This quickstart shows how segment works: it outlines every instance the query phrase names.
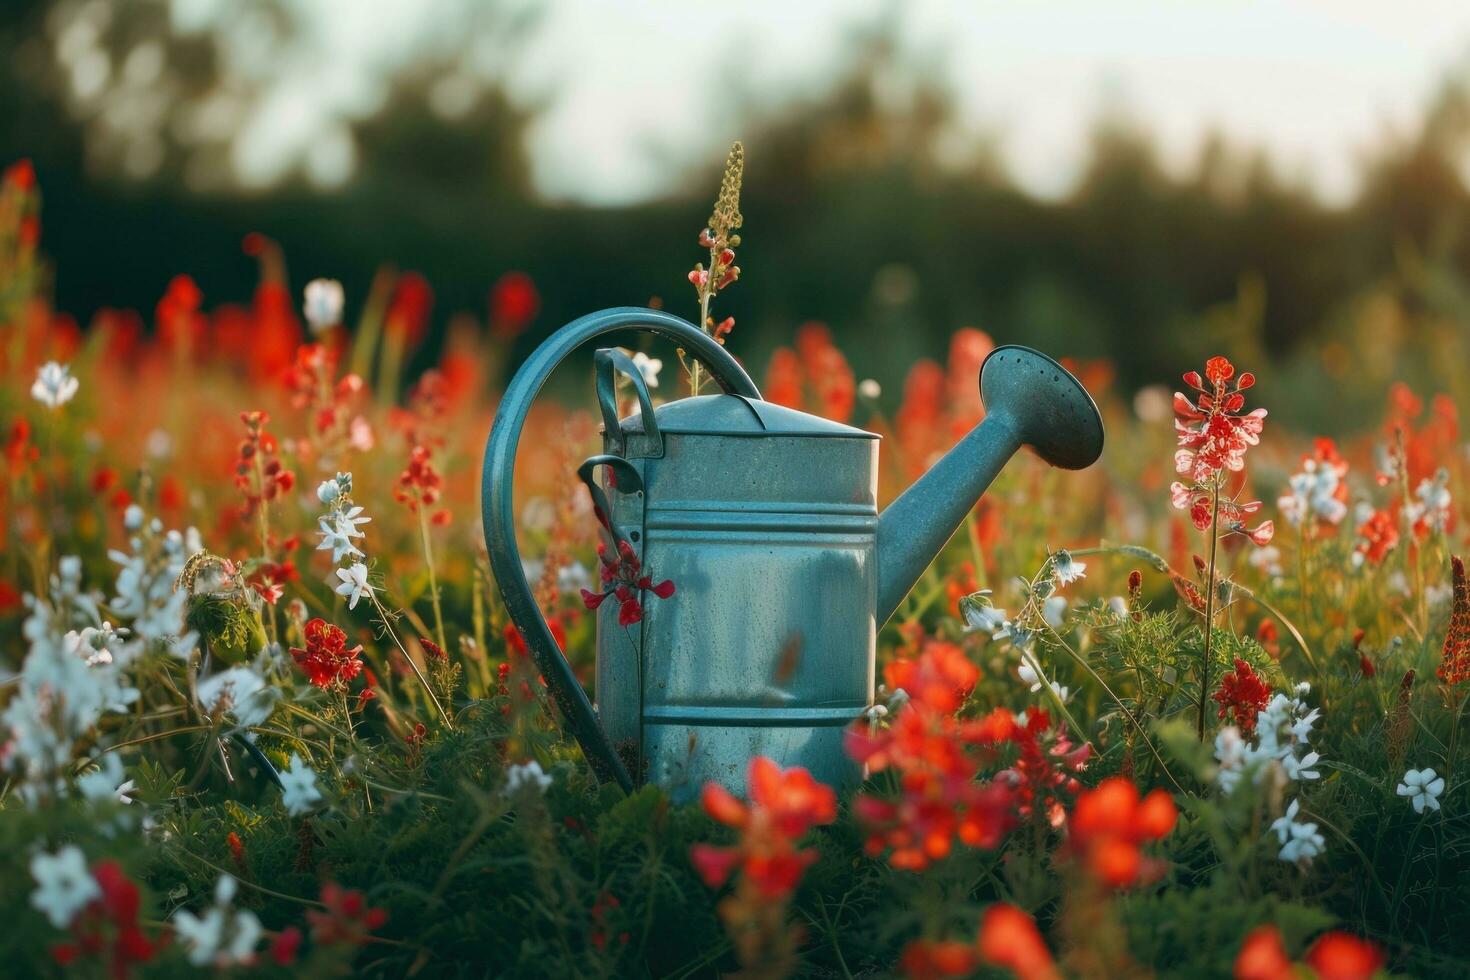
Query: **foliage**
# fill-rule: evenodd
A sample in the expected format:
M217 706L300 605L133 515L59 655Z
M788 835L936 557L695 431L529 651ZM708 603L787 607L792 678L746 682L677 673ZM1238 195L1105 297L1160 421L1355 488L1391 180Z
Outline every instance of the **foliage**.
M14 168L0 183L0 296L18 295L2 328L5 552L0 564L5 784L0 792L0 951L18 972L107 971L121 950L155 974L685 976L744 970L814 976L959 975L991 968L1028 976L1227 976L1242 963L1315 970L1455 975L1470 966L1470 867L1460 662L1470 600L1459 564L1465 461L1454 401L1392 391L1383 429L1328 447L1273 427L1251 451L1251 469L1208 474L1211 501L1260 498L1282 521L1275 541L1253 544L1211 510L1213 562L1194 555L1187 525L1169 509L1170 404L1123 406L1102 363L1072 365L1101 399L1117 446L1093 472L1064 476L1023 460L1005 473L879 635L879 697L848 731L849 750L869 766L865 784L836 794L801 772L758 761L747 786L706 789L700 805L676 805L656 786L625 795L593 780L496 598L474 520L474 462L511 341L536 315L530 283L513 278L490 330L462 320L440 362L397 394L404 364L424 337L426 282L386 277L350 331L333 289L313 289L304 334L276 247L252 237L263 280L250 306L206 310L192 281L171 284L147 337L119 316L80 333L33 292L35 243L18 225L38 213L30 176ZM891 421L855 377L831 331L806 331L774 366L789 400L884 433L881 495L890 499L984 414L972 389L990 339L976 330L958 335L948 365L921 365ZM597 438L590 414L548 402L529 419L517 493L539 600L575 671L590 680L593 624L582 603L600 527L570 470ZM639 569L618 580L631 594L656 588Z

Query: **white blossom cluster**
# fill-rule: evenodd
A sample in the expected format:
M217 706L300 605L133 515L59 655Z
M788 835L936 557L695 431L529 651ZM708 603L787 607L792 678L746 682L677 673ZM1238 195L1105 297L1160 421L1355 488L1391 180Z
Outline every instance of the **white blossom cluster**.
M1296 686L1291 697L1278 692L1256 718L1256 744L1246 741L1235 726L1222 727L1215 740L1215 756L1219 763L1217 781L1222 791L1231 795L1246 777L1258 786L1272 776L1287 782L1311 781L1321 777L1315 768L1321 756L1309 746L1311 732L1320 715L1320 708L1308 708L1304 699L1311 686L1304 682ZM1325 843L1315 823L1296 821L1300 802L1294 799L1283 816L1270 825L1281 846L1280 859L1304 865L1323 851Z
M62 793L76 743L108 711L124 711L141 695L128 684L127 669L140 651L138 642L126 640L128 632L101 619L97 597L81 589L82 564L80 558L71 555L59 561L59 572L51 578L49 599L25 596L29 612L22 629L28 646L15 693L0 716L0 730L8 739L0 748L2 767L17 776L20 796L33 805L42 798Z
M1342 474L1336 466L1314 459L1306 459L1303 464L1303 470L1289 477L1288 492L1278 499L1278 505L1286 522L1296 527L1315 519L1335 525L1340 524L1348 514L1347 505L1336 496L1342 480Z
M174 587L188 557L203 549L198 533L193 527L182 533L176 530L165 531L157 517L147 521L141 509L134 504L125 515L125 526L134 533L130 540L131 552L109 551L109 557L120 566L115 586L117 594L111 606L119 616L130 619L134 638L144 650L155 645L186 661L191 657L198 644L198 637L186 629L185 619L188 594Z
M1424 478L1415 490L1414 499L1405 506L1405 514L1411 524L1418 524L1422 521L1429 530L1436 533L1443 533L1446 529L1452 510L1452 498L1449 488L1449 471L1442 467L1431 477Z
M363 516L364 508L352 503L352 473L339 473L332 479L324 481L317 487L317 497L327 510L319 519L319 532L321 539L316 550L331 552L334 563L340 564L345 558L361 559L366 555L355 543L366 535L358 526L371 522L371 518ZM338 581L334 588L335 593L348 598L349 609L353 609L361 598L372 595L374 590L368 579L368 567L363 561L357 560L345 568L338 568L335 573Z
M0 768L14 775L20 796L31 805L65 792L78 741L108 712L125 712L141 695L130 683L131 668L145 653L161 649L185 658L193 654L198 639L185 629L185 597L172 589L188 548L197 546L197 533L164 532L159 521L145 522L140 508L131 507L124 523L133 534L131 553L111 552L111 558L121 566L109 611L129 623L122 627L102 618L102 595L83 589L81 558L63 556L44 599L27 594L23 635L28 645L15 692L0 715ZM125 799L129 789L119 761L104 752L98 769L76 780L77 789L88 799Z
M187 910L179 910L171 919L174 932L187 952L190 963L197 967L214 967L222 970L237 965L253 964L257 945L264 934L261 924L253 911L234 909L233 901L237 888L237 880L225 873L217 882L213 905L201 916Z

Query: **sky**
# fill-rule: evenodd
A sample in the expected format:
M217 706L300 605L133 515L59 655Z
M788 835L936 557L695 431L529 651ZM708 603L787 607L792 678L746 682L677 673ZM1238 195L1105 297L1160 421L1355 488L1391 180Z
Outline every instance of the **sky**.
M1166 165L1183 170L1196 158L1202 135L1217 128L1236 140L1265 147L1285 174L1305 178L1326 201L1350 198L1361 157L1387 134L1413 132L1423 108L1448 70L1470 66L1470 3L1465 0L1009 0L910 0L899 7L879 0L741 0L737 3L691 4L684 0L555 0L543 6L539 26L494 71L519 101L550 104L529 135L535 182L546 196L603 204L625 203L656 195L673 171L719 157L735 133L721 93L740 90L771 98L817 90L836 69L852 28L898 8L905 51L940 70L959 100L962 134L999 133L1003 160L1021 185L1043 197L1065 193L1084 163L1088 131L1103 110L1122 105L1157 136ZM293 67L278 118L258 118L245 166L267 176L324 132L316 117L372 105L373 78L407 58L420 43L442 43L464 28L453 20L470 0L293 0L309 8L323 41L317 56ZM218 0L174 0L176 10L208 7Z

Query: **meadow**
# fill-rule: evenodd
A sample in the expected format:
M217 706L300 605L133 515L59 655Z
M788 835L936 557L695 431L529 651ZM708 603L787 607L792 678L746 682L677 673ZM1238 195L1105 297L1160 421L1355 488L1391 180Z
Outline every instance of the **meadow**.
M181 273L150 311L106 310L84 327L47 303L40 188L24 160L0 176L0 437L4 440L0 629L0 951L14 975L738 976L1298 977L1461 976L1470 964L1470 842L1462 721L1470 677L1470 592L1463 567L1466 454L1455 397L1383 378L1377 422L1331 439L1274 422L1270 362L1210 357L1135 393L1120 390L1109 361L1067 362L1101 406L1109 440L1098 465L1068 474L1023 455L1008 467L879 635L877 697L844 737L867 779L842 793L768 759L753 760L744 794L711 785L680 806L661 788L600 785L570 737L492 582L479 515L479 461L518 336L540 330L538 284L513 269L496 279L484 312L454 316L430 358L433 285L414 273L381 272L367 295L347 297L332 279L288 279L286 255L259 233L241 241L260 269L253 297L207 297ZM767 399L882 434L880 500L891 500L984 415L975 378L993 340L975 326L955 330L946 360L913 363L899 392L853 375L837 325L810 322L752 373ZM528 420L517 472L520 540L539 601L574 672L592 691L595 608L611 591L630 625L648 602L680 602L678 585L599 586L599 526L575 466L601 444L589 384L584 399L542 399ZM689 287L670 305L740 355L740 331L719 302L739 282L738 178L702 233L691 215ZM700 385L673 350L630 350L660 400ZM1337 347L1329 359L1343 385L1382 368L1379 352ZM1462 325L1441 322L1443 365L1463 364Z

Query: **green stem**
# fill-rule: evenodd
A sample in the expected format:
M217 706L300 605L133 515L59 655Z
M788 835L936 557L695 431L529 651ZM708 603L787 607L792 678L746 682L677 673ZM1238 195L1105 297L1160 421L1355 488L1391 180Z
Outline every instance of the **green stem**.
M428 571L432 604L435 618L436 636L440 649L447 655L449 651L445 636L441 605L434 558L428 524L426 510L421 499L418 511L422 543Z
M1203 742L1205 737L1206 717L1209 690L1215 595L1215 579L1219 534L1217 525L1219 509L1219 484L1217 480L1212 489L1210 532L1210 551L1207 569L1207 586L1205 620L1205 632L1200 673L1200 685L1197 730L1199 740Z

